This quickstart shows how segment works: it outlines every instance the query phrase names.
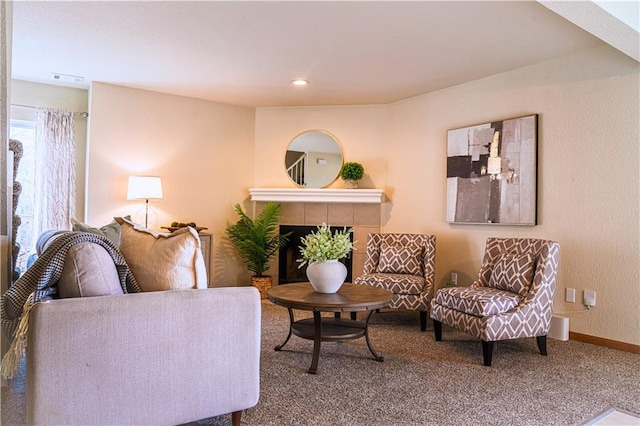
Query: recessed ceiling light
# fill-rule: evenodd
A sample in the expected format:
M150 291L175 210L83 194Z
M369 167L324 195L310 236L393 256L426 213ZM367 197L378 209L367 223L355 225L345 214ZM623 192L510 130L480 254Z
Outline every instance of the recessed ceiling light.
M291 84L295 86L305 86L309 84L309 82L308 80L300 79L296 79L291 81Z

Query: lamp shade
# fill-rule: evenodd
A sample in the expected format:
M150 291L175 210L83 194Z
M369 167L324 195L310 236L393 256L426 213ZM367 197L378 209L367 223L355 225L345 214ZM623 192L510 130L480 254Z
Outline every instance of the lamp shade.
M145 200L152 199L162 199L163 197L161 178L156 176L129 176L127 198L128 200L145 199Z

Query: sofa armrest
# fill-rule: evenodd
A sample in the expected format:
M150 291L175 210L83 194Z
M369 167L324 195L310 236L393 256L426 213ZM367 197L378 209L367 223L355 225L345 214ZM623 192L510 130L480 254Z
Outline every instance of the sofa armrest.
M179 424L249 408L257 404L259 396L259 372L261 317L261 305L258 291L252 287L234 287L142 293L49 301L37 304L31 313L27 354L27 424L154 424Z

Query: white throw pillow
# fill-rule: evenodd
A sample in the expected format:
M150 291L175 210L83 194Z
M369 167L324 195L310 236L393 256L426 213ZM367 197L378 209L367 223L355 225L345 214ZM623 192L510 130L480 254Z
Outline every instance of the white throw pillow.
M121 226L121 237L120 250L143 292L154 291L202 288L207 288L207 281L205 265L197 232L191 227L182 228L172 233L160 233L146 228L123 218L114 218Z

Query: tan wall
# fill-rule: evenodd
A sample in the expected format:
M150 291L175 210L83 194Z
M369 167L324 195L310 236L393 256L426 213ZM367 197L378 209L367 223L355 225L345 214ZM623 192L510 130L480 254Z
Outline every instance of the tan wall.
M250 284L249 274L223 242L224 232L228 222L235 220L233 205L244 201L253 182L253 162L254 110L188 98L98 83L94 83L91 89L89 134L87 220L90 224L103 225L111 221L114 216L133 214L143 205L139 202L126 200L128 175L139 174L157 175L162 177L164 199L149 201L159 215L159 226L167 226L173 221L187 222L194 221L200 226L205 226L212 235L212 276L210 281L214 286Z
M561 266L554 311L582 310L581 303L567 304L563 303L565 287L577 288L580 302L583 289L597 291L597 307L588 313L569 314L571 331L640 345L640 270L639 187L640 155L638 150L639 130L639 64L611 48L603 47L574 56L537 65L383 106L300 108L261 108L256 111L255 187L292 187L282 167L286 146L295 135L305 130L322 129L333 133L342 145L347 161L361 161L370 177L366 187L383 188L390 201L383 206L382 229L386 232L419 232L437 235L436 284L442 286L452 271L458 272L460 285L468 285L477 276L487 236L523 236L558 240L561 245ZM487 225L452 225L446 223L446 130L458 127L519 116L539 113L538 226L530 227ZM339 180L332 187L343 187Z
M410 99L390 105L392 138L396 146L389 146L387 179L394 206L386 231L410 231L429 232L437 235L437 284L442 285L451 271L457 271L461 284L468 285L476 276L487 236L524 236L557 240L561 246L560 272L554 307L556 312L582 309L582 290L588 289L597 291L597 307L588 313L569 314L571 331L638 345L640 341L639 149L639 64L610 48L606 47ZM530 227L480 225L452 225L445 223L446 193L446 131L453 128L523 115L539 113L538 226ZM577 288L577 304L564 304L565 287Z
M388 141L387 106L368 106L322 107L298 108L260 108L256 110L255 137L255 173L254 186L259 187L295 187L285 172L284 160L287 148L290 142L302 132L315 129L328 131L337 139L343 151L344 161L354 161L362 163L365 168L365 178L359 183L362 188L379 188L384 185L385 166L384 149ZM344 188L344 182L339 178L328 187L337 188Z
M44 107L79 112L88 112L88 90L61 86L57 86L19 80L11 80L11 103L31 107ZM74 116L75 126L76 161L76 218L82 221L84 217L85 195L86 144L87 134L87 119L78 115ZM35 108L11 107L11 119L23 119L35 121Z

